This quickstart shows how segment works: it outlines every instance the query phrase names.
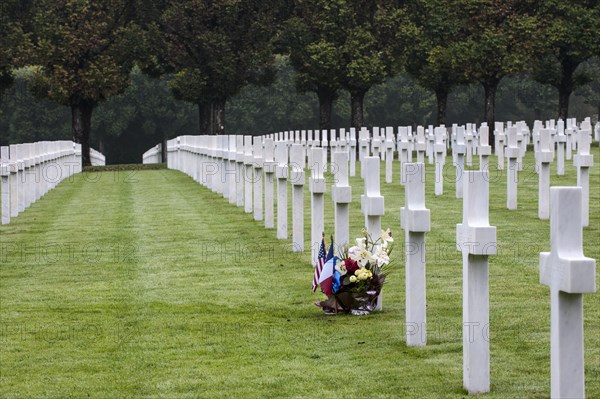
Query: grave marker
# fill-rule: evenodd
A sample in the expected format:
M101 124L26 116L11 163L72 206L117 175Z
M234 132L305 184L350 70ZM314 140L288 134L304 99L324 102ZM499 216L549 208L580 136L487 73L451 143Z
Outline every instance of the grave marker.
M386 155L385 160L386 164L386 168L385 179L386 183L392 183L393 179L393 169L394 149L395 145L394 140L393 127L386 127L385 131L386 135L385 141Z
M426 346L426 310L425 233L430 231L430 211L425 206L425 163L407 163L404 169L403 179L405 183L405 207L401 207L401 227L405 230L406 282L406 330L407 346Z
M539 179L538 202L538 215L540 219L545 220L549 218L550 184L550 163L553 161L554 155L552 151L551 135L551 131L547 129L541 129L539 132L539 150L536 154L536 160L539 166Z
M240 135L236 135L236 177L237 175L236 184L236 205L240 207L244 206L244 179L245 181L244 172L244 137Z
M464 158L465 152L470 151L469 147L465 143L465 131L463 126L459 126L456 130L456 143L454 147L454 151L456 160L455 169L455 184L456 188L455 190L456 198L463 198L463 185L462 178L464 170Z
M590 131L586 130L580 130L578 136L578 152L574 157L574 164L577 168L577 186L582 188L582 207L581 205L582 218L581 218L583 227L587 227L589 224L589 175L590 169L593 165L593 155L590 154L591 138Z
M439 196L443 194L443 187L444 183L443 170L445 162L446 150L446 146L444 140L444 134L445 128L441 127L435 127L435 142L434 146L433 151L435 155L435 195Z
M254 205L254 220L259 221L263 219L263 150L262 137L258 136L253 138L253 162L254 172L253 176L254 188L253 186L254 197L253 201Z
M288 154L287 143L281 141L277 143L275 152L277 187L277 239L288 239L288 232L287 228L288 222L287 180L288 178Z
M274 143L272 138L266 138L264 141L264 159L263 166L265 174L264 191L264 206L265 228L274 228L274 177L276 170L276 164L274 161Z
M463 264L463 385L470 394L489 392L490 386L489 331L489 294L488 271L488 255L496 254L496 228L489 225L489 179L487 173L482 171L466 171L464 179L463 222L457 225L457 249L462 252Z
M305 182L304 161L303 146L300 144L292 144L290 159L291 162L290 179L292 186L292 252L304 252L304 191L303 191Z
M480 166L479 170L483 171L487 171L489 168L489 157L491 154L491 146L489 146L489 127L482 124L479 131L479 142L478 153L480 157Z
M551 398L585 398L584 365L583 317L583 294L596 292L595 260L584 256L583 251L583 237L581 216L582 190L578 187L552 187L550 191L551 199L550 204L551 208L550 227L551 252L540 252L540 284L550 287L551 305Z
M379 157L366 157L364 161L365 173L365 177L364 181L365 185L365 194L361 195L361 205L362 211L365 216L365 226L367 230L372 237L378 237L381 231L381 216L384 215L384 198L380 193L380 162ZM382 295L379 294L376 310L381 310L382 306Z
M243 177L245 190L244 195L245 202L244 203L244 211L247 213L252 213L253 207L253 202L252 204L253 196L253 177L254 173L253 170L253 166L254 158L252 154L252 136L244 136L244 161L245 169Z
M520 148L518 147L516 127L510 127L508 130L508 146L505 151L508 161L507 184L507 208L511 210L517 209L517 194L518 172L518 160Z
M311 176L309 179L309 189L311 193L311 264L314 266L317 260L321 239L324 232L324 197L325 189L324 168L321 162L317 161L322 159L323 148L315 147L311 149L313 162L310 166Z
M417 153L417 163L424 163L424 159L425 153L427 149L427 145L425 135L425 131L423 126L418 126L417 129L416 141L415 146L415 150Z
M345 152L337 152L333 154L334 163L337 165L337 172L335 175L335 183L332 187L332 199L334 203L335 242L338 249L341 249L345 246L349 245L349 207L352 197L352 191L349 185L348 174L348 154Z
M357 144L356 137L356 129L354 128L350 128L349 138L350 152L350 176L353 177L356 175L356 148Z
M1 204L2 206L1 210L2 224L9 224L11 216L10 213L10 190L9 181L11 173L10 171L9 146L2 146L0 149L0 172L1 184L0 188L1 192Z

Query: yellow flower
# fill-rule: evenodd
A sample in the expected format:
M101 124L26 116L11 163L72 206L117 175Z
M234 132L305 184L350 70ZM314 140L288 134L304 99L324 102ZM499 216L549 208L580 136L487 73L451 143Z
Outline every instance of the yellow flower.
M353 283L357 281L357 277L355 275L351 275L353 276L350 276L350 282Z

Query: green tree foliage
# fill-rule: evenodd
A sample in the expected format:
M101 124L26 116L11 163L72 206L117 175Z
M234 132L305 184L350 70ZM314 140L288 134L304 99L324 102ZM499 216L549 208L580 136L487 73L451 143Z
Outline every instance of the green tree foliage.
M296 92L292 76L293 70L285 56L278 56L275 65L277 73L273 84L269 86L255 85L249 85L243 88L238 95L228 101L227 108L228 118L226 122L226 131L236 134L262 134L287 130L292 128L313 129L318 128L317 119L317 110L314 94L310 93L303 94Z
M568 118L569 110L569 99L572 93L576 88L589 82L594 77L578 67L593 56L600 56L600 3L596 0L575 0L571 1L549 0L540 1L538 18L546 23L541 24L540 43L544 44L544 55L535 59L534 76L536 80L554 86L558 91L558 117L564 119Z
M192 134L197 131L197 119L195 109L191 104L177 101L171 96L166 77L159 79L150 78L141 72L138 67L131 71L131 84L123 93L113 96L105 102L99 104L93 115L92 124L91 145L105 153L108 163L140 163L142 153L152 146L165 140L182 134ZM28 89L29 82L33 77L32 68L23 68L15 71L15 84L7 89L0 111L0 145L47 140L70 140L70 117L69 109L47 99L34 97Z
M343 64L341 46L345 33L342 25L339 21L340 15L348 13L344 0L298 0L294 2L293 15L287 22L284 31L284 39L290 55L290 61L295 71L294 79L297 90L302 93L312 92L316 94L319 102L319 128L324 129L330 128L334 102L341 87L340 80Z
M340 89L345 89L350 93L351 105L351 126L360 127L364 124L363 104L365 95L372 86L380 83L395 70L402 61L411 38L415 36L416 29L407 16L403 8L390 1L358 0L300 0L295 2L294 15L287 23L285 40L290 54L290 60L296 72L296 86L300 92L315 92L319 100L320 116L320 127L324 129L331 127L332 107Z
M36 38L31 60L39 66L33 86L35 93L71 108L73 140L82 144L82 160L84 165L90 165L89 151L92 113L96 106L110 97L123 91L129 83L129 72L133 63L137 46L135 36L136 30L132 22L134 7L133 1L123 0L106 0L102 1L82 0L40 0L36 2L35 12Z
M358 0L346 0L349 9L347 21L342 22L345 32L342 48L343 67L341 79L341 85L350 93L351 101L351 126L359 128L364 124L363 103L365 95L373 85L382 83L386 77L390 76L404 65L407 52L417 34L417 29L409 18L405 9L390 1Z
M170 84L174 95L178 98L199 105L200 133L217 133L223 129L225 122L225 105L227 100L238 93L246 85L252 83L270 83L273 78L274 49L277 29L276 19L281 11L281 1L266 2L255 0L222 0L218 1L198 0L173 0L167 2L157 25L164 36L166 50L161 62L167 64L166 69L176 71Z
M0 3L0 98L5 89L11 85L13 81L13 69L26 63L27 55L30 50L30 43L29 38L32 29L31 20L32 4L34 0L2 0Z
M142 154L150 147L159 143L164 143L169 139L178 135L193 134L198 131L196 114L193 105L178 101L172 97L167 83L168 75L161 78L152 78L143 74L139 68L134 67L131 74L131 85L122 93L113 97L108 101L98 106L97 112L94 112L92 141L107 157L107 163L133 163L140 162Z
M461 28L465 32L463 40L456 44L453 58L456 66L461 69L467 79L477 81L484 87L484 120L493 128L495 119L495 106L496 94L499 83L505 76L518 73L524 70L530 61L531 54L535 52L537 47L535 36L539 22L533 15L534 10L528 1L516 0L457 0L458 5L464 14ZM490 136L493 136L494 129L490 128ZM490 144L494 143L493 137L490 137Z
M468 82L467 76L463 73L463 67L455 62L457 43L465 39L461 23L463 12L459 7L457 2L452 0L417 0L411 4L411 14L416 23L420 28L418 40L414 41L410 47L409 55L406 66L407 71L416 78L421 85L433 91L436 97L437 109L436 123L440 125L446 123L446 114L448 95L453 88L460 84L464 84Z
M31 67L11 71L14 78L14 84L5 90L0 109L0 145L5 145L39 141L70 140L70 128L69 109L45 98L37 98L33 96L28 88L28 82L34 73Z

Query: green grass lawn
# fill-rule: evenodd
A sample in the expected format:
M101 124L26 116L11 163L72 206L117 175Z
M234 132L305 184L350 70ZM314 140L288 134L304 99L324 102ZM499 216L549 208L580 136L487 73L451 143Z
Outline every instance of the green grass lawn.
M405 200L395 161L393 184L382 183L386 212L381 225L395 231L395 270L384 290L384 312L367 316L326 316L312 304L324 296L310 292L313 271L308 262L311 252L291 253L291 240L276 241L275 232L180 172L165 170L86 173L64 182L0 230L0 398L130 397L341 398L458 398L467 396L462 386L462 262L455 248L456 225L462 219L462 201L454 198L453 168L448 167L444 196L434 197L433 165L427 165L427 205L431 210L431 231L427 236L427 268L428 340L425 348L407 348L405 344L404 272L399 210ZM490 200L490 223L497 227L498 255L490 257L490 306L491 392L488 398L547 398L550 393L550 289L539 284L539 252L549 250L549 222L537 219L537 176L533 171L533 156L529 152L519 184L519 209L506 210L506 175L492 176ZM600 398L600 294L589 294L584 298L586 396ZM600 259L600 152L594 147L595 165L591 173L590 226L584 230L585 256ZM363 188L360 178L352 178L351 237L357 236L364 224L359 201ZM556 164L552 165L551 185L575 185L576 169L567 160L565 177L556 177ZM333 231L333 205L328 192L326 199L326 232ZM310 195L306 186L305 241L310 239Z

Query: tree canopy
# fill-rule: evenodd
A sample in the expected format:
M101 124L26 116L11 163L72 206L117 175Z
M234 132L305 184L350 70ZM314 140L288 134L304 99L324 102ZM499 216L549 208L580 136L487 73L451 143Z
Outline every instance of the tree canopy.
M492 126L496 118L521 119L570 116L584 111L600 112L600 34L600 2L589 0L562 1L556 0L273 0L4 0L0 5L0 126L3 130L2 141L60 136L59 131L70 125L72 138L83 145L83 162L88 165L90 140L109 153L111 162L131 162L133 158L128 151L106 150L124 144L139 151L149 145L181 133L254 133L298 127L324 129L347 126L472 122L486 122ZM46 131L32 124L42 118ZM37 101L28 96L26 89L40 97ZM576 110L569 113L569 102L576 104ZM65 124L64 115L70 111L71 120Z

